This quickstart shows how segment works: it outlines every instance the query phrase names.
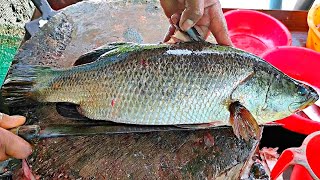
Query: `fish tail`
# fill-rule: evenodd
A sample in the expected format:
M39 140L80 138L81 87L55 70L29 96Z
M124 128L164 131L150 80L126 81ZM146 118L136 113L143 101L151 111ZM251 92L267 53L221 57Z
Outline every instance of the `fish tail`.
M36 94L34 90L35 85L37 85L42 82L48 80L52 75L54 70L49 67L36 65L28 65L14 64L11 68L3 85L1 89L1 93L3 98L7 105L24 106L27 100L35 100L39 94Z

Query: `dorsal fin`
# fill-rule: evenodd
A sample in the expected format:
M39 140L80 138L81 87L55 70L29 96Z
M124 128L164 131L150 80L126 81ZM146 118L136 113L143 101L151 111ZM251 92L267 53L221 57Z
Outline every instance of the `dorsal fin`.
M93 50L87 53L82 55L75 61L73 65L76 66L78 66L84 64L90 63L95 61L102 55L123 45L129 44L131 43L127 43L123 42L124 43L112 43L101 46L96 49Z

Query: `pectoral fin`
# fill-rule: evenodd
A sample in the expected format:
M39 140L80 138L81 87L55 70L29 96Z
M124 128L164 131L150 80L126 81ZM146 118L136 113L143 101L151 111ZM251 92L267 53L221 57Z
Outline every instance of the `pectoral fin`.
M254 139L259 139L260 137L260 130L259 126L256 121L252 115L239 101L236 101L231 103L229 107L230 115L230 124L232 125L234 133L239 139L241 137L240 136L247 141L252 137L256 138Z

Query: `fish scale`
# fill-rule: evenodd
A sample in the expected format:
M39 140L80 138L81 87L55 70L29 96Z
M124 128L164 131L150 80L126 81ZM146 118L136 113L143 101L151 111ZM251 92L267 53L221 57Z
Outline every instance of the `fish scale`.
M209 122L214 118L227 121L226 117L227 109L221 102L229 95L220 93L221 96L217 96L215 100L219 102L214 104L217 110L212 114L207 113L207 110L214 107L200 107L199 103L203 104L200 98L193 97L191 93L196 94L196 90L192 91L190 86L195 85L194 80L198 77L198 73L203 71L203 64L208 64L212 68L215 66L209 61L217 61L204 57L201 53L196 56L189 59L187 54L180 58L180 61L175 61L173 57L163 60L159 55L145 60L149 63L148 67L141 68L140 60L139 58L129 62L115 64L109 68L107 66L105 70L110 70L116 78L112 77L106 81L111 84L112 88L106 90L107 99L101 100L95 99L102 96L98 95L93 101L101 106L97 106L107 110L96 110L86 111L87 106L92 107L92 105L84 103L80 105L87 117L95 119L110 119L114 121L129 123L146 124L189 124ZM232 69L225 66L221 66L219 61L217 64L220 70L216 72L211 70L212 76L217 77L215 82L220 88L224 87L225 91L230 92L230 87L226 90L226 79L231 79L227 76L221 76L223 71L230 73L231 76L236 76L232 73ZM180 82L183 89L179 92L173 92L177 94L182 94L186 99L175 103L174 99L170 99L170 93L165 95L163 87L170 87L169 80ZM163 93L162 96L155 96L153 93L148 96L141 96L141 90L149 92L145 85L149 85L151 89L156 89L155 93ZM122 92L116 87L120 84L125 84L128 82L133 84L134 90L126 89ZM145 112L147 104L144 103L144 99L149 99L155 101L151 110ZM110 107L111 102L113 98L118 99L125 99L117 103L111 110L107 111ZM157 83L145 84L142 81L151 77ZM174 106L178 106L185 111L182 112L173 112ZM124 101L128 101L128 107L134 109L128 113L128 108L123 107ZM102 82L106 80L102 76L95 81ZM94 78L98 75L94 73L88 75ZM124 97L116 97L120 94L125 94ZM174 69L170 73L165 70ZM126 71L127 67L131 67L130 69ZM243 79L242 76L237 82ZM185 113L187 116L180 116ZM198 58L203 58L200 62ZM207 99L203 96L202 100ZM174 76L175 73L180 76ZM137 76L132 76L133 73ZM171 77L176 77L172 80ZM207 82L202 83L207 85ZM131 92L137 92L134 94Z
M22 80L27 80L33 82L28 95L35 100L42 102L67 102L77 104L82 115L94 120L109 120L122 123L152 125L197 124L211 123L222 125L232 125L231 120L238 124L232 127L240 128L249 124L257 128L256 123L262 124L286 117L293 113L287 109L299 110L315 102L318 96L312 88L289 77L257 56L231 47L215 45L203 41L197 42L181 43L172 45L164 44L152 45L130 44L125 43L117 45L111 51L107 51L93 62L62 70L33 66L16 67L14 72L8 76L3 89L3 94L9 98L12 95L17 96L18 92L11 94L6 89ZM244 130L240 129L240 134L245 136ZM86 61L83 55L81 61ZM255 134L259 133L255 128ZM25 92L26 87L21 93Z

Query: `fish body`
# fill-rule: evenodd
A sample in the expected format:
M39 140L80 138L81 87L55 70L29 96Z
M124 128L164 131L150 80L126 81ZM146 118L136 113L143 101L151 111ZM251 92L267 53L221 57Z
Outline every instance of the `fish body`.
M166 44L155 45L127 44L119 44L110 49L91 62L67 69L35 68L27 68L33 83L29 95L40 102L67 102L79 105L79 112L90 119L101 120L108 120L121 123L148 125L172 125L212 123L216 125L234 125L234 118L243 115L242 111L257 121L252 124L262 124L286 117L296 111L309 105L319 98L317 93L311 88L289 77L262 59L249 53L231 47L215 45L204 42L189 42L170 45ZM15 77L13 75L7 79L7 84L14 81Z
M219 51L211 51L200 48L183 47L179 48L165 45L164 47L159 47L149 50L143 50L139 52L116 53L116 56L106 57L102 57L95 62L54 73L56 73L56 77L48 81L47 89L40 83L34 87L33 91L40 95L36 96L39 101L50 102L69 102L80 105L81 113L92 119L103 120L110 120L123 123L151 125L192 124L208 123L218 120L228 125L229 113L226 104L230 95L232 88L251 73L251 69L248 68L250 62L244 62L236 61L232 58L227 58ZM143 49L144 47L140 45L131 45L139 47L130 47L132 48Z

